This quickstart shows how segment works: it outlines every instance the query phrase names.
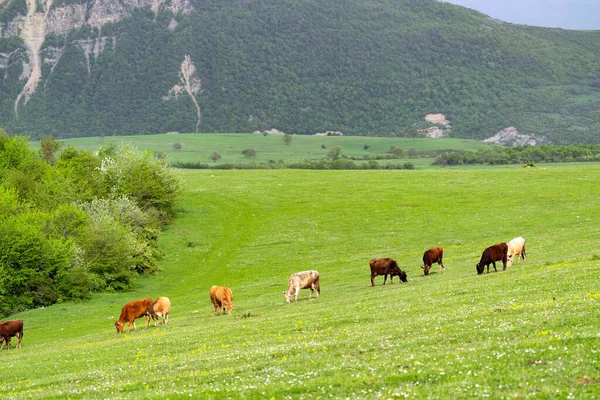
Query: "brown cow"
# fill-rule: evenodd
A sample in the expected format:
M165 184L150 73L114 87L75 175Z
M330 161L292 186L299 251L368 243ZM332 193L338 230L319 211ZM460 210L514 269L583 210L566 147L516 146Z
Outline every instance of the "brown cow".
M212 309L214 313L217 309L218 310L217 314L225 313L225 308L227 308L229 314L231 314L233 305L232 300L232 293L231 289L225 286L212 286L210 289L210 297L212 304Z
M478 274L482 274L484 270L484 267L487 267L487 273L489 273L489 263L493 264L494 269L497 273L496 265L496 261L503 261L503 270L506 270L507 264L507 259L508 245L505 243L500 243L489 247L485 249L479 262L476 266L477 272Z
M433 263L438 263L440 268L440 274L443 273L443 265L442 261L443 253L443 248L437 247L428 250L424 252L423 257L423 264L422 268L424 271L424 275L428 276Z
M16 336L18 341L16 348L20 348L23 335L23 320L12 320L0 323L0 351L6 342L7 350L10 349L11 337Z
M123 306L119 320L114 322L118 333L122 333L125 322L129 323L127 331L128 333L133 325L135 332L136 330L135 319L145 317L146 319L146 324L145 328L148 328L151 315L153 319L158 320L158 317L155 313L152 307L154 302L149 297L144 299L138 300L128 303Z
M319 298L320 291L319 272L315 270L309 270L292 274L288 281L288 290L283 292L287 303L289 303L293 294L294 298L294 302L296 302L300 289L309 289L309 301L312 297L313 291L317 292L315 297Z
M171 305L169 298L165 297L159 297L153 304L151 308L157 317L162 315L163 324L168 324L168 315L170 311ZM154 318L154 315L152 319L155 319L155 326L158 326L159 324L158 318Z
M385 285L387 279L388 273L392 284L393 282L393 276L399 276L399 279L403 282L407 282L407 274L399 268L396 261L390 258L375 258L370 261L371 276L371 280L372 286L375 286L374 282L374 278L379 275L384 275L384 280L383 285Z

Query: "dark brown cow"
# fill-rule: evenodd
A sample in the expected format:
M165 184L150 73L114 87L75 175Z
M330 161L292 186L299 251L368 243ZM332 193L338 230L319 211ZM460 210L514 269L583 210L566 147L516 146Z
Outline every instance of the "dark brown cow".
M505 243L500 243L489 247L485 249L482 255L480 262L476 265L477 273L482 274L484 270L484 267L487 267L487 273L489 273L489 263L493 264L494 269L497 273L496 265L496 261L503 261L503 270L506 270L507 265L507 261L508 245Z
M16 348L20 348L23 335L23 320L13 320L0 323L0 351L6 342L7 350L10 349L11 337L16 336L18 341Z
M442 261L443 253L443 248L437 247L428 250L424 252L423 259L423 264L422 268L424 271L424 275L428 275L433 263L438 263L440 268L440 274L443 273L443 265Z
M122 333L125 322L129 323L127 331L128 333L130 331L132 324L134 328L134 332L136 330L135 319L145 317L146 319L146 324L145 328L148 328L151 315L157 322L158 317L154 311L153 306L153 300L149 298L146 298L141 300L137 300L126 304L123 306L119 320L114 322L118 333Z
M383 285L385 285L388 275L390 275L391 284L393 281L393 276L399 276L399 279L403 282L407 282L407 274L399 268L396 261L390 258L375 258L370 261L371 276L371 280L372 286L375 286L374 282L374 278L379 275L384 275L384 280Z

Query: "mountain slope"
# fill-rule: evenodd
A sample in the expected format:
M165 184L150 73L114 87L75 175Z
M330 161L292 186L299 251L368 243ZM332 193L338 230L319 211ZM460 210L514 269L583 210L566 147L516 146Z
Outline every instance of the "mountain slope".
M442 112L451 123L451 136L484 139L512 125L522 133L534 134L554 143L600 142L600 32L563 31L506 24L465 8L429 0L379 1L352 0L344 3L312 0L254 1L131 2L66 1L25 6L14 0L0 4L0 68L5 78L0 83L0 125L11 133L50 134L60 137L168 132L245 132L275 128L289 133L310 134L331 129L361 135L413 134L426 126L424 115ZM32 33L25 29L33 16L44 23L44 43L37 52ZM39 66L39 79L33 74Z

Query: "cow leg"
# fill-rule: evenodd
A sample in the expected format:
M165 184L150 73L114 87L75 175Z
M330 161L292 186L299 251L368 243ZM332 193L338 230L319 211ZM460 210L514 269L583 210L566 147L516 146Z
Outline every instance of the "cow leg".
M294 302L297 302L297 298L300 290L300 287L296 287L295 292Z
M444 273L443 272L444 267L441 259L438 263L440 268L440 274Z
M375 286L374 281L374 277L377 276L372 274L371 276L371 280L372 286L373 287Z
M164 313L166 314L163 314L163 324L167 324L168 322L168 313Z
M307 299L311 300L314 289L313 290L313 286L311 283L311 286L309 288L309 298Z
M17 336L18 342L16 347L19 348L21 347L21 343L23 335L23 333L21 332L17 334Z
M146 330L149 326L150 318L149 314L145 314L146 323L145 328Z
M521 254L521 256L524 262L525 265L526 262L526 251L525 246L523 246Z
M384 276L384 280L383 285L385 285L387 280L387 276L389 275L385 274Z

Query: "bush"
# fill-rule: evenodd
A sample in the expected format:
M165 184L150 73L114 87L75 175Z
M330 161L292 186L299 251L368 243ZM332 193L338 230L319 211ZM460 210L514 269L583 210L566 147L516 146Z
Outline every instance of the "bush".
M251 148L241 151L243 152L241 153L247 157L256 157L256 150Z

